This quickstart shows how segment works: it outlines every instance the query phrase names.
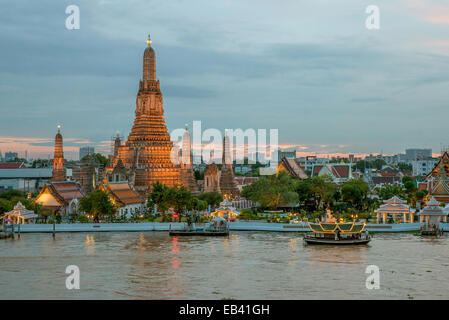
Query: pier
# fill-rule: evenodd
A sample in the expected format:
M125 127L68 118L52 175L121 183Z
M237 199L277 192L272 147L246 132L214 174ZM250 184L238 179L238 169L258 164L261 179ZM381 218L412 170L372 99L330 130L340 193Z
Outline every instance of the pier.
M20 233L49 233L74 232L134 232L157 231L181 231L185 229L186 224L182 222L162 223L155 222L151 223L84 223L62 224L24 224L20 225ZM309 232L310 230L306 222L296 224L268 223L251 221L247 222L239 221L229 223L229 231L253 231L276 232ZM423 223L400 223L398 224L367 224L366 227L369 232L408 232L419 231ZM449 233L449 223L440 223L440 229ZM13 232L17 233L19 230L18 225L15 225Z

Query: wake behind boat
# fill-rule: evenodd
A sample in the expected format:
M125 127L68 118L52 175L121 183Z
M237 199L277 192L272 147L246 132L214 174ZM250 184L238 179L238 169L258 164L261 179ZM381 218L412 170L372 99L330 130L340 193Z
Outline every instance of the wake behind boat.
M368 232L365 228L365 223L361 224L351 223L309 223L309 226L312 232L304 236L304 241L308 244L321 244L344 245L366 244L370 242L371 238Z

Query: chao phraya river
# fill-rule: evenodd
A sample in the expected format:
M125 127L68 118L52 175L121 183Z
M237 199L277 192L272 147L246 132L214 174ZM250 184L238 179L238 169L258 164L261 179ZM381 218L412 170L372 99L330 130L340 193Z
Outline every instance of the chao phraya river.
M439 239L424 238L411 234L375 234L372 242L367 246L357 246L337 247L304 245L301 235L295 233L233 232L229 238L198 237L186 238L173 238L164 232L106 232L102 233L59 233L54 240L50 234L22 234L20 239L0 240L0 299L221 299L225 298L246 299L449 299L449 239L447 235ZM66 277L65 270L68 265L77 265L80 270L80 290L68 290L65 285ZM365 283L368 276L365 272L368 265L377 265L380 269L380 289L367 290Z

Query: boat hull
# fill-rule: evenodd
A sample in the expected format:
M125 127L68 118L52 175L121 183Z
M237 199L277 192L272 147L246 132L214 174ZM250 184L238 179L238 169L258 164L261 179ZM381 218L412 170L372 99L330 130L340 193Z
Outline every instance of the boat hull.
M304 240L307 244L328 245L362 245L367 244L372 240L370 239L360 239L340 240L327 239L309 238L304 238Z

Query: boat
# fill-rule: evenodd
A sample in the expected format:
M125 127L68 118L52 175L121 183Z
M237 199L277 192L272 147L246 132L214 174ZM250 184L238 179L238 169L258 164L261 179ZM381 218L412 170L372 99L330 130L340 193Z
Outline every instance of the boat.
M217 216L209 223L205 227L201 228L202 227L196 227L195 224L188 224L184 230L174 230L169 232L169 236L229 236L229 230L227 220L219 216Z
M317 223L309 223L309 228L311 229L311 233L304 236L304 241L308 244L344 245L356 245L367 244L372 240L368 232L365 228L366 224L364 223L323 223L319 222Z

